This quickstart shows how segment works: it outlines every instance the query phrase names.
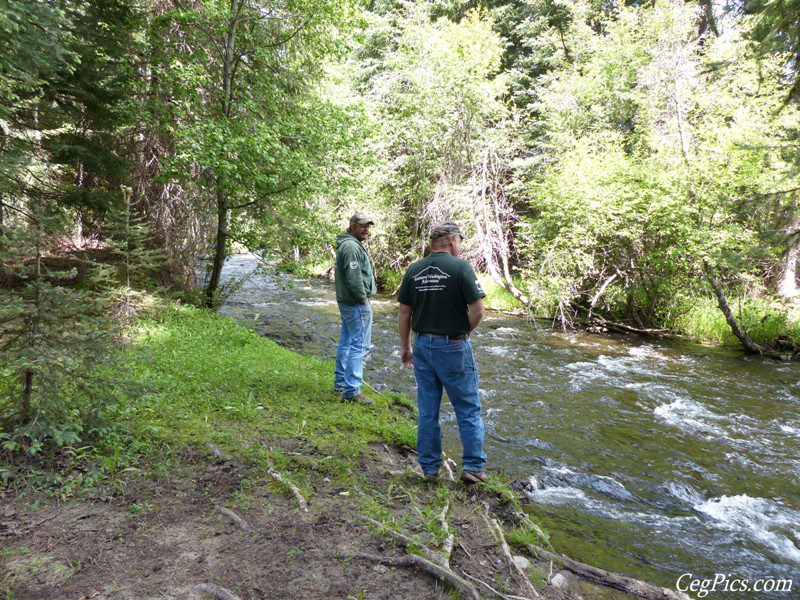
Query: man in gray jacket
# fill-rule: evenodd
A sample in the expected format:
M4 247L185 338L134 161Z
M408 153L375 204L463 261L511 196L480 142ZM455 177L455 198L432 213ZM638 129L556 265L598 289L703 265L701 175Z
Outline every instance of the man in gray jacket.
M374 402L362 392L364 357L371 344L372 311L369 300L377 290L370 259L362 244L369 236L369 231L373 221L363 213L357 212L350 219L348 231L338 236L335 271L335 285L337 301L342 321L336 359L334 390L346 401L355 401L370 404Z

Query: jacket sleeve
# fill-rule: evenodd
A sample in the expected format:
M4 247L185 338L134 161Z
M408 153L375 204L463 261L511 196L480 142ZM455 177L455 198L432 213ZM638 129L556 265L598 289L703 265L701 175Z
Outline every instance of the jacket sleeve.
M345 282L355 301L362 304L367 301L367 294L362 273L361 264L357 250L352 243L346 243L341 246L340 250L344 272Z

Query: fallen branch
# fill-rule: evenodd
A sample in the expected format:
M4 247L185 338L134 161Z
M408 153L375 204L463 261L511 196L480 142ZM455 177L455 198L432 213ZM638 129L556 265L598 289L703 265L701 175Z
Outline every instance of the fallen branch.
M405 568L414 568L427 573L435 578L446 582L455 589L461 592L464 598L468 598L472 600L480 600L480 596L473 585L452 571L444 568L423 557L413 554L408 554L402 557L383 557L365 554L354 554L349 557L373 561L384 565Z
M526 597L512 595L508 595L504 594L493 588L485 582L475 577L470 575L465 571L462 570L462 574L467 578L480 584L492 593L504 600L531 600Z
M486 512L484 518L493 536L500 546L503 554L509 563L510 570L517 573L524 582L529 592L535 597L539 597L539 594L527 576L524 571L514 559L506 540L501 527L497 520L489 517L488 507L485 506Z
M237 596L225 588L206 583L194 585L193 587L194 591L203 592L210 595L215 600L242 600Z
M378 521L367 517L363 517L366 521L375 526L381 531L398 541L401 542L404 548L413 547L419 547L420 545L416 543L410 538ZM421 547L421 550L429 560L434 560L434 554L426 547Z
M455 541L455 536L450 530L446 517L450 507L450 501L448 500L439 516L439 520L446 537L442 547L441 553L443 556L445 567L450 568L450 561Z
M688 596L680 592L660 587L625 576L609 572L542 549L529 544L528 549L532 555L559 563L566 569L576 575L593 583L619 590L649 600L689 600Z
M442 466L449 481L456 481L455 472L457 468L455 461L444 455Z
M248 522L231 510L223 507L217 506L216 510L230 520L245 532L249 533L251 531L251 527Z
M554 550L550 541L549 537L537 524L532 521L528 515L521 511L515 511L514 516L526 527L534 531L547 546L548 550Z
M307 501L300 492L299 488L287 480L277 471L269 467L268 472L271 477L283 485L289 490L299 503L302 510L307 513L308 511Z

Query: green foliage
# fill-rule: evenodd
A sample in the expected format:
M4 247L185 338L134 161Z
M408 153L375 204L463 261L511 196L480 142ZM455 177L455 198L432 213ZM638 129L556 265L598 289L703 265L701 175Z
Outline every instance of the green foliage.
M496 310L510 311L522 308L521 302L515 298L506 288L500 285L493 279L489 276L485 274L479 274L478 278L486 295L484 302L487 307ZM519 287L523 285L522 280L518 277L514 283Z
M526 271L532 298L540 309L569 314L576 306L621 316L642 326L663 325L667 316L678 310L675 298L705 295L707 267L724 275L731 288L742 287L776 263L773 232L777 223L756 202L780 178L793 177L788 156L769 142L775 131L798 120L794 112L776 114L780 101L780 63L730 62L745 51L746 43L735 26L720 38L697 39L693 6L659 1L651 7L620 8L611 16L596 16L582 2L570 6L568 40L572 45L571 64L552 69L536 85L541 130L547 132L538 160L548 167L535 172L521 171L531 202L531 214L520 229L520 241L529 260ZM749 102L742 104L743 89Z
M772 302L751 296L731 297L730 303L736 317L755 342L767 346L772 345L780 338L785 338L788 343L793 346L800 344L800 315L794 306L779 302ZM666 321L670 327L687 335L693 339L708 343L735 348L739 346L739 341L733 336L727 323L712 298L692 298L686 305L684 311L678 313L674 319Z
M372 244L372 252L381 271L384 266L397 270L419 255L433 222L455 217L465 219L474 215L473 199L467 190L487 147L503 147L502 136L494 127L507 115L503 99L506 89L506 78L500 71L503 44L487 14L478 10L468 11L457 23L445 17L431 18L442 14L434 5L407 2L395 13L369 14L369 25L362 48L357 52L352 69L356 87L365 97L374 128L369 144L377 160L364 171L365 189L356 200L373 207L378 216L378 234Z
M751 37L758 42L758 48L761 53L768 55L779 55L786 66L783 72L788 88L787 101L793 101L800 104L800 2L796 0L754 0L743 4L744 11L751 16L752 22Z

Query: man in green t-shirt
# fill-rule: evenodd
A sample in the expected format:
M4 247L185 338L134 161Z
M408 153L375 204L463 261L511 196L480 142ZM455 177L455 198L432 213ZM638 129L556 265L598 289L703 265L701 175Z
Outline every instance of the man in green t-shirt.
M432 251L428 256L412 264L405 275L397 298L400 304L399 321L403 366L413 367L418 386L417 398L419 413L417 445L418 459L426 479L437 480L442 461L441 434L439 413L443 389L447 392L456 414L463 450L461 480L469 484L486 481L484 469L486 457L483 451L484 425L481 416L477 369L468 337L484 317L483 299L485 295L472 268L466 261L458 258L464 237L456 223L448 222L435 227L431 237ZM412 352L409 333L413 329L416 335Z

